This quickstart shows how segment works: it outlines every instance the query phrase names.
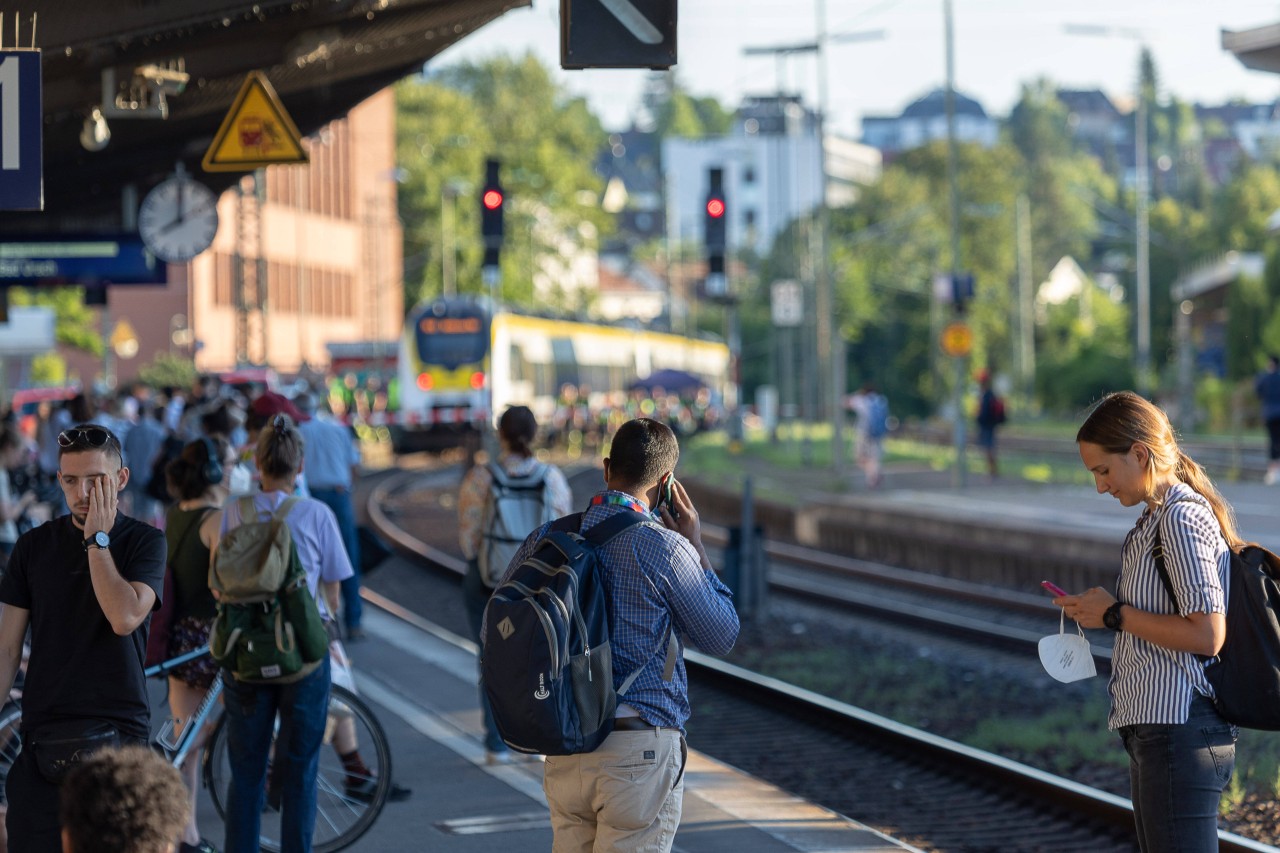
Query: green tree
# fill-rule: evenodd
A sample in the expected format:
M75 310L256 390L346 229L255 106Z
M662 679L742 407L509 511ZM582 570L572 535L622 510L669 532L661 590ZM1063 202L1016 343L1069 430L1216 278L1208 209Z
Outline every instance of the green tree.
M694 96L685 88L674 71L654 75L644 97L644 104L654 133L660 137L695 138L725 135L732 128L733 112L725 108L716 98L709 96Z
M1221 188L1214 201L1213 208L1214 234L1219 252L1231 250L1258 251L1270 244L1267 224L1270 217L1280 206L1280 173L1275 166L1255 163L1249 163L1238 169L1229 182Z
M97 314L84 304L84 292L82 287L54 287L50 288L12 288L9 292L10 304L24 306L38 305L53 308L55 317L55 337L57 342L99 356L103 354L105 346L98 323Z
M1074 414L1106 392L1131 387L1133 378L1132 349L1128 306L1111 298L1092 283L1087 283L1081 293L1060 305L1045 306L1045 321L1041 330L1042 340L1038 355L1037 392L1046 409L1061 414Z
M612 222L597 204L603 187L592 166L605 134L583 98L571 96L555 83L548 68L528 52L522 56L499 55L481 62L466 62L443 69L429 79L414 78L399 83L398 152L406 180L401 190L401 216L406 229L406 303L439 293L443 257L440 212L447 187L457 188L455 243L458 254L458 292L485 292L478 273L483 251L479 234L478 192L484 178L483 161L491 156L502 161L502 183L506 191L505 220L506 237L502 257L502 298L510 303L532 303L532 273L543 257L559 254L562 234L606 233Z

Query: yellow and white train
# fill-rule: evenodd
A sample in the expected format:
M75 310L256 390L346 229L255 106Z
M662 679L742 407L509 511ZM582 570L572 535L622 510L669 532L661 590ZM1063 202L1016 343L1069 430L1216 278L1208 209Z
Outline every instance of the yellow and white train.
M659 371L677 371L697 377L718 406L733 407L729 348L722 342L622 326L546 318L504 309L492 312L481 302L465 298L448 298L419 304L407 316L398 359L399 391L396 442L401 449L435 449L470 443L510 405L528 405L543 424L553 416L562 387L586 388L592 407L618 405L635 383Z

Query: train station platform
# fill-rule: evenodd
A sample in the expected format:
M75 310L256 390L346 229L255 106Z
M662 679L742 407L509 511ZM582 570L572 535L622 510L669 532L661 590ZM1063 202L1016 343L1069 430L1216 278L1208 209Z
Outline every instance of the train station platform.
M380 818L352 849L359 851L444 850L472 853L551 850L552 835L541 783L542 762L533 759L494 767L486 765L476 695L475 645L366 592L365 639L349 648L355 663L360 693L373 705L392 745L395 782L414 791L408 800L387 804ZM899 851L915 849L836 813L804 801L691 750L687 772L683 816L673 849L682 853L788 853L792 851Z

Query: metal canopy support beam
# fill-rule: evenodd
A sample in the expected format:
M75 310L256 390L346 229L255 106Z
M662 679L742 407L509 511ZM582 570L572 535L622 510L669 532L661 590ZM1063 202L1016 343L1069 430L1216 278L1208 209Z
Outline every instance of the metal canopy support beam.
M511 8L530 4L527 0L402 0L370 13L369 4L288 2L281 0L170 0L164 3L140 4L135 0L97 0L72 15L65 14L65 0L27 0L22 12L40 14L39 46L44 49L46 204L44 217L0 213L0 230L56 230L99 220L108 229L118 225L120 187L131 182L146 187L161 180L177 161L195 162L207 146L249 70L259 69L269 77L303 134L311 134L374 93L420 68L429 59ZM168 98L169 118L146 122L111 121L112 140L102 150L90 153L78 141L89 109L101 103L103 70L114 69L118 80L128 79L137 67L180 60L191 79L182 92ZM215 191L229 187L239 175L205 176Z

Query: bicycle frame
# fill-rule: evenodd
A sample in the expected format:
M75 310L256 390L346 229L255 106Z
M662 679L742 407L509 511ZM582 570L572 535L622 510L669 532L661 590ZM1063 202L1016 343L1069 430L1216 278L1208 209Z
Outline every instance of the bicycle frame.
M153 738L154 745L158 747L173 766L180 767L192 750L197 736L209 720L219 700L223 687L222 676L220 672L176 739L173 735L177 721L171 716ZM143 670L147 678L158 678L167 676L171 671L184 664L210 654L206 645Z

